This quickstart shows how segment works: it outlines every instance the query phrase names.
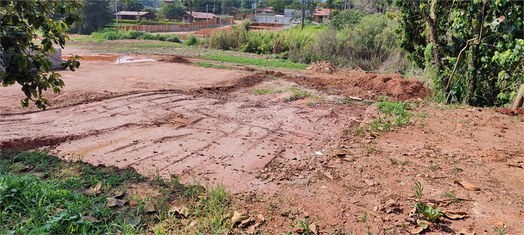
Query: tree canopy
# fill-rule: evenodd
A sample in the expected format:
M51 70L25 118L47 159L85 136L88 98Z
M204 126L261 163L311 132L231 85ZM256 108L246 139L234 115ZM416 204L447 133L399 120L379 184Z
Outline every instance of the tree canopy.
M515 95L519 84L524 83L524 36L523 5L521 1L501 0L445 1L423 0L398 0L394 3L400 10L399 18L400 24L398 31L401 36L401 47L409 53L409 58L421 67L429 67L434 74L433 78L434 96L437 100L447 102L461 102L479 106L508 104Z
M105 0L83 0L82 2L83 8L78 10L81 16L82 21L76 23L71 27L70 32L74 33L85 34L91 34L91 33L101 29L106 25L112 22L113 16L112 10L109 5L109 1Z
M167 18L170 19L175 19L179 18L179 14L184 13L182 12L186 11L186 7L182 5L178 2L172 2L174 3L164 5L161 10L163 15Z
M69 1L51 0L45 1L31 0L23 1L0 1L0 17L2 21L0 35L0 83L5 87L17 83L21 85L21 89L26 96L20 103L26 108L31 100L40 108L45 109L49 102L42 96L42 92L51 89L54 93L59 93L64 84L59 74L52 70L53 65L48 54L55 52L54 45L64 47L67 37L65 33L69 25L81 20L76 10L82 7L80 1ZM75 59L70 59L62 66L73 70L80 65ZM41 41L35 41L36 37L41 37ZM37 31L41 32L41 35L37 35Z

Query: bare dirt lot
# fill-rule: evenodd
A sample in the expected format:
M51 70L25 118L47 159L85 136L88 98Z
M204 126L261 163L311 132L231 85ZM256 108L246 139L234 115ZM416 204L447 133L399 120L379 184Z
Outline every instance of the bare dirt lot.
M445 218L425 234L468 234L465 230L483 234L493 234L493 227L508 227L508 234L524 234L524 154L522 132L524 124L521 116L510 117L488 108L456 107L444 106L423 102L427 92L419 81L401 79L400 75L382 75L364 74L350 77L339 74L326 75L304 72L283 74L278 72L217 69L200 67L190 64L162 61L116 64L106 61L85 61L77 72L62 72L66 86L60 95L47 94L55 106L45 111L18 108L22 94L17 86L2 88L0 110L0 147L20 149L48 146L51 151L64 158L81 159L89 163L125 167L130 166L147 175L176 175L187 181L195 179L205 184L222 184L236 194L239 200L238 206L258 219L242 232L262 231L269 234L293 231L299 221L316 225L321 233L349 232L381 234L392 227L396 234L408 234L415 226L409 221L412 207L407 202L415 202L412 187L417 180L424 186L423 199L447 212L454 211L465 212L465 218L454 220ZM412 112L411 124L387 133L357 134L358 126L364 129L376 113L376 106L364 100L375 100L380 96L388 96L393 99L418 101ZM471 191L457 184L456 180L466 181L478 186L480 190ZM160 60L164 56L144 55L136 57ZM88 51L66 49L66 53L88 54ZM296 96L297 89L310 95ZM350 96L362 98L363 102L355 102Z

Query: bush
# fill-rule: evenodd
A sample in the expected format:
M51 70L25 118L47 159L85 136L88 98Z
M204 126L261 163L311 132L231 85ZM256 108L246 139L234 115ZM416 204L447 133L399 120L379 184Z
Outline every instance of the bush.
M319 61L329 61L338 66L357 67L370 71L392 72L403 73L409 65L409 63L397 44L398 38L394 31L396 25L394 21L390 20L383 14L368 15L357 11L342 17L353 19L344 21L344 27L341 31L331 25L328 29L324 26L310 25L302 31L298 28L279 31L249 31L249 22L238 26L234 26L231 31L214 32L209 39L209 48L238 51L261 54L287 54L289 59L294 62L307 64Z
M338 30L334 27L331 27L315 37L312 43L303 50L304 45L297 45L297 50L290 51L290 59L296 62L309 63L319 61L329 61L338 66L358 67L364 70L371 71L376 70L392 72L403 72L409 64L397 44L398 38L394 32L395 24L384 15L378 14L362 17L357 25L347 25L343 30Z
M239 26L236 26L230 31L217 32L213 33L209 39L209 47L211 48L227 50L233 50L252 53L263 54L278 54L289 51L291 49L294 42L299 42L299 45L304 45L308 44L316 33L314 32L307 32L297 33L295 29L280 31L249 31L249 27L250 21Z
M183 44L191 46L192 45L197 45L198 43L198 39L192 34L190 34L187 39L187 40L184 41Z

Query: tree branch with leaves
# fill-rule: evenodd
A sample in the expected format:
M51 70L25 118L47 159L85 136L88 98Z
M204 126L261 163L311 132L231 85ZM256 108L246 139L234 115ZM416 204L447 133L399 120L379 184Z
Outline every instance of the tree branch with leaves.
M42 97L42 92L49 89L58 94L65 84L60 78L60 74L53 71L53 65L49 58L49 53L55 53L54 45L64 48L67 39L66 32L67 28L74 23L81 20L76 11L83 6L77 1L69 1L51 0L45 1L31 0L23 1L0 1L0 17L1 21L0 42L1 47L0 56L0 83L5 87L18 83L26 97L20 101L23 107L27 107L31 101L35 103L38 108L45 109L49 104L48 100ZM74 56L61 65L64 69L73 69L80 67ZM42 33L37 36L37 31Z

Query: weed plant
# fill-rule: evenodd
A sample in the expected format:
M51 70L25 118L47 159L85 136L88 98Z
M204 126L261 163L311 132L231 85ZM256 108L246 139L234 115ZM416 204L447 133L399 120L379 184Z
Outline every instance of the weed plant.
M404 126L411 123L411 118L412 114L408 110L412 110L412 104L407 102L399 101L389 101L385 100L377 103L377 107L380 112L378 117L374 119L371 125L371 133L376 131L383 132L388 131L400 126Z
M201 57L205 59L215 60L225 62L241 64L258 66L263 67L286 68L293 69L299 69L301 70L308 66L306 64L294 63L290 61L278 59L271 59L271 60L259 58L252 58L237 56L226 55L220 54L212 54L210 55L202 55Z

